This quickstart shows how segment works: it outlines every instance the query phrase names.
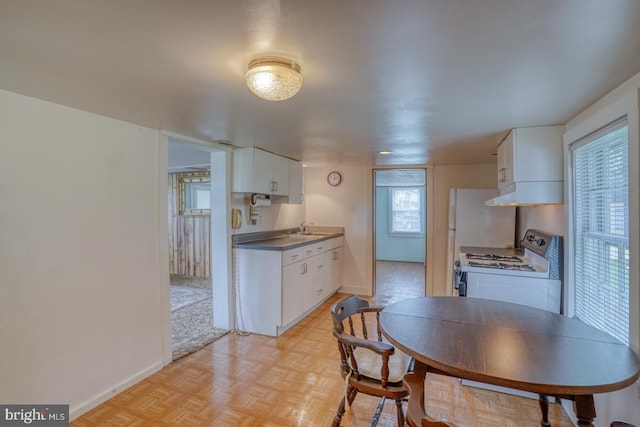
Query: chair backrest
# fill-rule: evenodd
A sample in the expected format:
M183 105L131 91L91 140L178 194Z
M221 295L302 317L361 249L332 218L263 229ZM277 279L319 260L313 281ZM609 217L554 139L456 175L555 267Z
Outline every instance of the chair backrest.
M368 335L368 328L374 327L376 331L377 339L380 343L382 340L382 332L380 328L379 315L380 307L371 307L367 301L357 296L353 295L338 302L332 307L331 312L334 329L334 334L337 338L340 333L346 332L344 322L346 318L349 328L348 333L353 336L359 336L365 339L370 339ZM367 324L367 319L364 314L368 312L375 312L375 325ZM357 324L359 320L359 326L354 325L354 317Z

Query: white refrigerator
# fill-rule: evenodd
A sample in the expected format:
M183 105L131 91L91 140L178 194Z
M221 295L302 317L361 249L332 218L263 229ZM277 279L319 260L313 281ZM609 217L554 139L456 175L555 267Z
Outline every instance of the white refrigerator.
M513 248L515 232L515 206L486 206L484 202L498 195L498 190L488 189L450 189L449 206L448 235L447 264L447 288L450 295L458 295L455 289L454 262L458 260L461 246L474 246L496 248Z

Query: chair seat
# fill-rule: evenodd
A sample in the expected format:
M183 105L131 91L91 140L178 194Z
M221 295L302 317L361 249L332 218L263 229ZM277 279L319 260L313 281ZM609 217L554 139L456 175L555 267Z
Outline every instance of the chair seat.
M363 376L377 380L381 380L382 357L368 349L359 347L355 349L354 354L358 364L358 372ZM408 371L411 361L411 357L396 348L394 354L390 356L389 363L389 373L388 382L395 383L402 381L403 377Z

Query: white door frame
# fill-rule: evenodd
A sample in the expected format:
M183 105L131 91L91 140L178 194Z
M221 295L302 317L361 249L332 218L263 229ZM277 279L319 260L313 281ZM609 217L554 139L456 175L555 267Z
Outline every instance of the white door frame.
M212 273L213 292L215 296L213 300L213 326L227 330L232 327L235 316L233 297L231 290L232 275L231 221L230 214L231 164L232 148L226 145L191 138L161 130L159 134L158 163L158 222L159 252L158 281L161 288L161 311L160 315L162 327L163 362L165 366L172 362L171 337L171 324L169 286L168 211L167 207L168 201L168 154L169 140L187 144L198 150L210 153L211 177L211 258L210 262Z

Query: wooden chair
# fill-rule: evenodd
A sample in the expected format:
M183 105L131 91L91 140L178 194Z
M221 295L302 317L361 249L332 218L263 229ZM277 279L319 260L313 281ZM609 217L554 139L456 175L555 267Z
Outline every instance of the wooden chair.
M406 374L403 381L410 395L406 417L407 424L411 427L455 427L450 423L432 418L426 413L424 403L424 381L427 371L426 366L416 361L415 363L414 372Z
M336 303L331 309L333 324L333 334L337 339L341 361L340 362L341 375L345 380L345 395L340 402L332 426L339 427L347 405L351 405L358 392L382 398L374 415L371 425L376 426L386 398L392 399L396 402L398 427L404 427L404 416L402 408L402 400L408 396L408 391L401 382L411 363L411 358L382 340L382 335L379 323L379 314L384 307L371 305L365 300L356 296L350 296ZM370 339L367 328L377 335ZM344 323L349 324L346 332Z

